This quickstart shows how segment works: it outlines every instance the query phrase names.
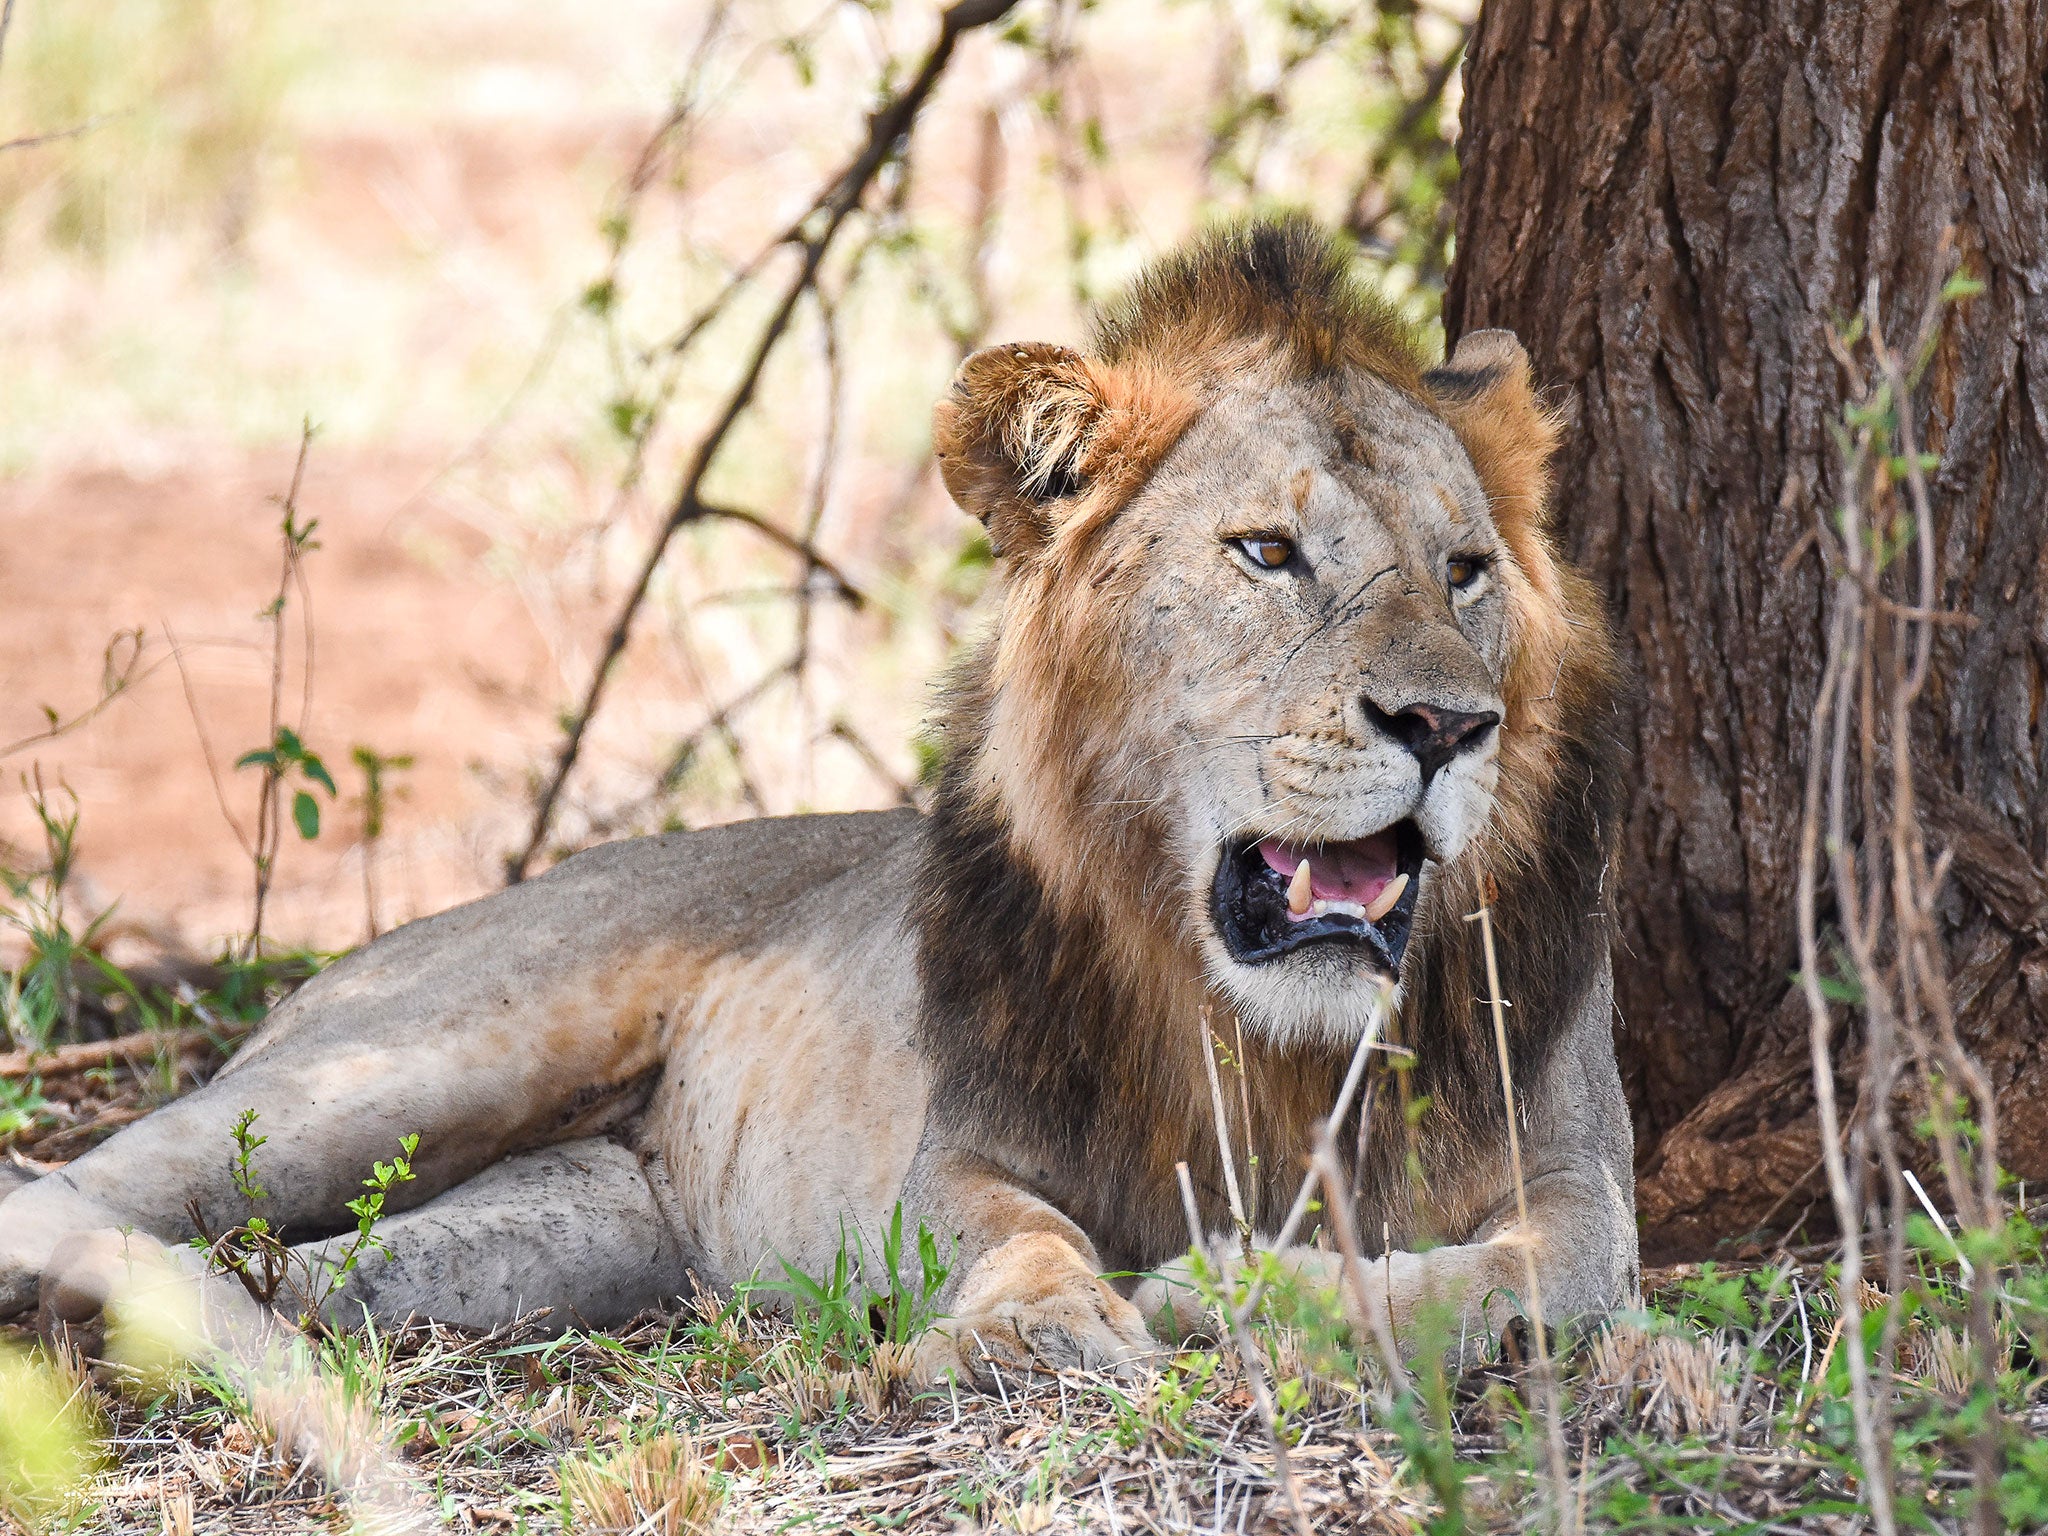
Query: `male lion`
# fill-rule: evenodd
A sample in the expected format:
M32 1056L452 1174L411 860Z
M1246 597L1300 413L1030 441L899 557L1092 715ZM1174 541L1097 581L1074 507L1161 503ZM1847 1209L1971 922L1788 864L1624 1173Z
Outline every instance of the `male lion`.
M1344 258L1307 223L1282 220L1216 233L1155 267L1100 319L1088 354L1053 345L996 346L969 357L936 413L937 456L951 496L985 524L998 558L994 622L943 690L944 761L931 812L798 817L622 842L577 855L543 877L389 934L310 981L211 1083L0 1203L0 1310L76 1319L106 1294L112 1228L177 1240L251 1215L230 1171L236 1117L259 1112L261 1216L302 1243L333 1236L368 1165L417 1132L416 1180L393 1194L388 1256L366 1261L334 1308L490 1327L532 1307L603 1325L701 1282L722 1288L782 1261L819 1273L853 1235L871 1256L897 1207L958 1254L916 1372L982 1377L988 1359L1125 1367L1152 1348L1129 1281L1189 1248L1175 1165L1186 1162L1209 1231L1231 1222L1202 1052L1204 1010L1231 1051L1224 1085L1244 1202L1270 1221L1291 1202L1307 1151L1388 980L1423 1111L1410 1134L1395 1103L1339 1138L1372 1262L1365 1304L1400 1328L1432 1293L1497 1326L1525 1292L1526 1253L1551 1320L1614 1307L1636 1287L1630 1129L1611 1045L1606 877L1619 771L1615 677L1598 598L1551 550L1542 509L1554 424L1534 399L1521 346L1503 331L1467 335L1444 368L1425 372L1412 332L1351 280ZM1491 906L1519 1112L1527 1223L1518 1214L1477 909ZM1285 1257L1328 1270L1326 1250L1302 1246Z

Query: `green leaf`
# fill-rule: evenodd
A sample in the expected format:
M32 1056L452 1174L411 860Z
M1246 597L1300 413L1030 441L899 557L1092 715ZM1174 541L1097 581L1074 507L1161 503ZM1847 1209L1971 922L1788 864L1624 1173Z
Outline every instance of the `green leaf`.
M244 754L234 765L238 769L253 765L258 765L274 769L279 766L279 760L275 752L265 749L259 749Z
M331 797L338 794L335 783L320 757L316 754L308 753L303 756L301 767L306 776L326 789Z
M293 820L302 839L310 841L318 836L320 828L320 810L313 796L303 790L294 794L292 809Z
M290 760L298 760L304 756L305 750L301 740L294 731L287 727L279 726L275 747L279 755Z

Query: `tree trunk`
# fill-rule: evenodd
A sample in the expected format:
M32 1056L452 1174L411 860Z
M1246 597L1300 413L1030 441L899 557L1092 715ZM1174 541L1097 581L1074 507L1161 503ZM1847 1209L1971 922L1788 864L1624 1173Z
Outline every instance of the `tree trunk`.
M1917 407L1941 464L1934 483L1941 605L1969 619L1941 625L1915 743L1931 847L1955 852L1940 911L1963 1033L2000 1092L2004 1163L2023 1178L2048 1179L2048 720L2043 719L2048 543L2048 0L1486 0L1467 62L1457 252L1444 311L1449 335L1496 325L1518 332L1569 421L1553 499L1565 548L1605 589L1641 694L1629 730L1638 757L1622 845L1617 1038L1636 1120L1646 1253L1671 1255L1826 1209L1799 997L1794 904L1806 739L1823 650L1826 582L1808 532L1840 494L1835 440L1845 385L1829 337L1876 290L1890 340L1904 343L1945 276L1944 229L1984 291L1955 310Z

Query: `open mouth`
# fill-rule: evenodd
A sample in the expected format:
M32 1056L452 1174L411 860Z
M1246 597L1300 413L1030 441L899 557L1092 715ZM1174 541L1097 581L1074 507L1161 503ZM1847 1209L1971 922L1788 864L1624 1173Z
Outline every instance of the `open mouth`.
M1274 838L1247 840L1227 846L1219 862L1213 890L1213 919L1233 959L1246 964L1264 963L1311 944L1357 945L1390 975L1397 975L1410 935L1424 853L1420 830L1405 820L1370 837L1353 841L1301 844Z

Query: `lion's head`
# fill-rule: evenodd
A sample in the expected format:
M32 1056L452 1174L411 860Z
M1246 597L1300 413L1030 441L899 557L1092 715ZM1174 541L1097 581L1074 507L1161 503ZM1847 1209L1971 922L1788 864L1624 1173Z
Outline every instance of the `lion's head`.
M1443 370L1426 371L1410 329L1351 279L1343 256L1307 223L1288 220L1217 233L1153 270L1101 320L1088 354L1042 344L988 348L968 359L936 416L938 458L953 498L985 523L1001 569L1000 617L964 677L951 791L981 809L1058 908L1153 968L1189 958L1275 1042L1350 1042L1382 980L1405 981L1411 935L1447 934L1446 902L1468 912L1493 876L1509 877L1551 836L1562 711L1604 689L1610 666L1597 611L1553 556L1540 512L1554 427L1532 393L1524 351L1503 331L1467 336Z

